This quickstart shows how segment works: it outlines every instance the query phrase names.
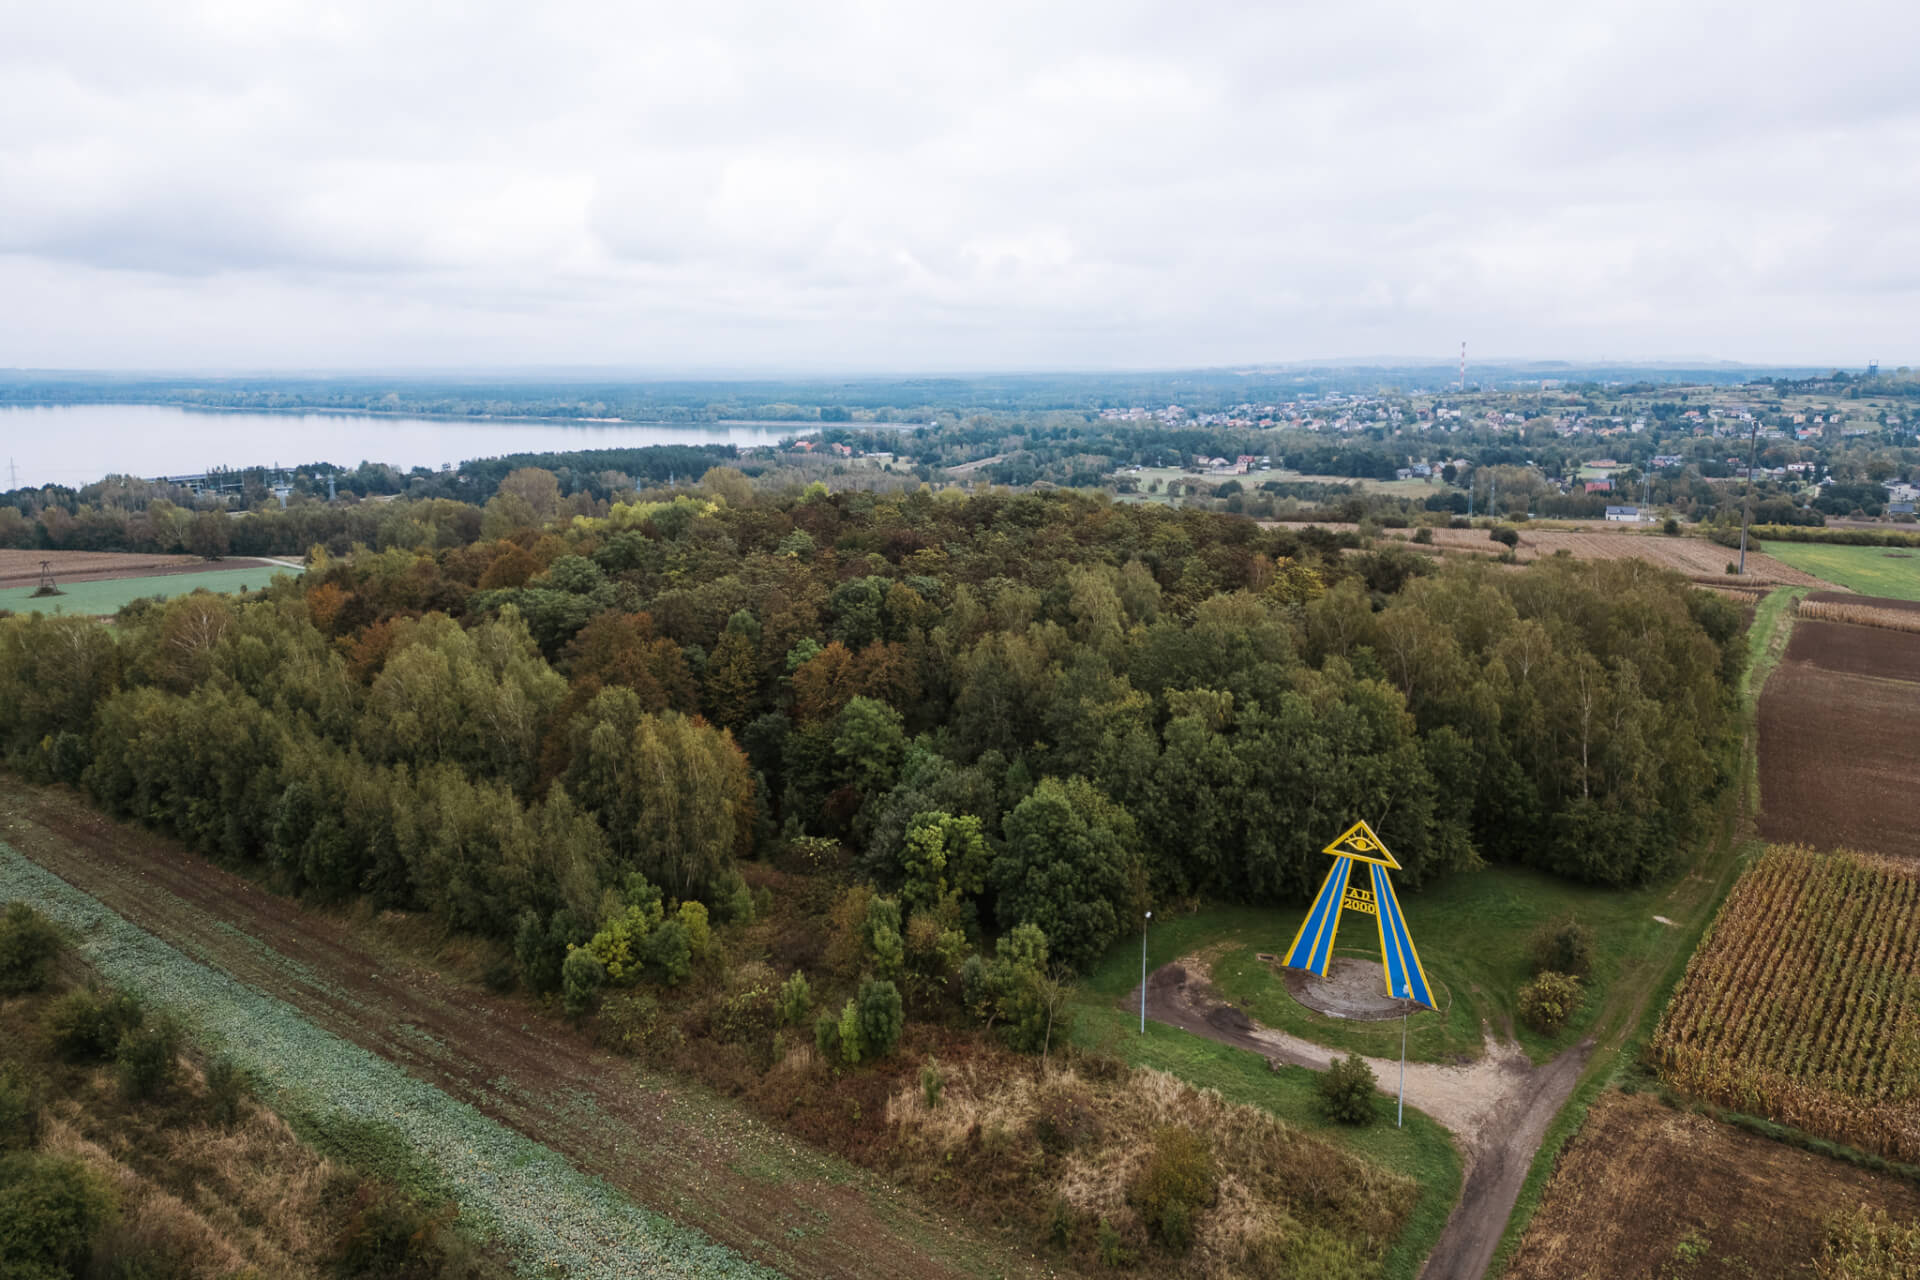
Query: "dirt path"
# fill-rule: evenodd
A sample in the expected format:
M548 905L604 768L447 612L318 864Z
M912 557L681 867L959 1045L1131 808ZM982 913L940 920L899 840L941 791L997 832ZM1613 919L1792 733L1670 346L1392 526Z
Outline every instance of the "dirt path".
M397 970L356 942L344 924L278 897L159 838L97 815L69 796L0 778L0 840L171 945L300 1010L311 1022L382 1057L602 1178L637 1201L787 1275L869 1277L1040 1274L1041 1268L885 1183L821 1156L696 1086L641 1080L628 1061L593 1051L581 1038L514 1001L451 985L427 969Z
M1420 1273L1428 1280L1466 1280L1482 1276L1490 1264L1546 1130L1575 1087L1594 1045L1590 1038L1537 1068L1516 1043L1501 1043L1488 1034L1484 1056L1472 1064L1452 1067L1413 1062L1406 1065L1406 1100L1451 1130L1461 1145L1466 1171L1461 1198ZM1192 978L1184 961L1155 970L1148 980L1147 1014L1155 1020L1292 1065L1323 1071L1337 1055L1324 1047L1263 1026L1215 996L1205 981ZM1398 1088L1400 1061L1368 1058L1368 1062L1388 1093Z

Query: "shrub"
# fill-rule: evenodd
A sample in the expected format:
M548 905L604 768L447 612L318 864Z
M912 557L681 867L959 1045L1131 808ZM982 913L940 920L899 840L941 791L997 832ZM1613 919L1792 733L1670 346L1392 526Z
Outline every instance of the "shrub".
M154 1097L172 1084L178 1074L178 1058L182 1036L178 1025L172 1017L163 1016L145 1021L140 1027L130 1030L121 1037L116 1052L116 1068L122 1090L129 1099L146 1099Z
M838 1044L841 1061L849 1065L857 1064L865 1055L866 1046L863 1037L857 1000L849 999L843 1007L838 1020Z
M111 1217L115 1206L111 1187L78 1161L20 1152L0 1158L0 1276L50 1280L79 1272L84 1266L94 1233Z
M600 1008L600 1020L605 1039L610 1047L621 1053L634 1054L656 1038L662 1029L660 1004L651 993L643 990L625 991L616 990L605 998Z
M1323 1108L1331 1119L1350 1125L1367 1125L1375 1118L1377 1080L1370 1066L1359 1055L1351 1055L1343 1059L1336 1059L1319 1078L1316 1086Z
M1097 1237L1098 1257L1102 1266L1109 1269L1124 1269L1132 1265L1133 1259L1132 1251L1126 1247L1124 1239L1107 1219L1102 1218L1098 1226Z
M861 1047L864 1056L874 1058L889 1056L898 1045L904 1025L902 997L894 983L886 980L869 980L862 983L857 997Z
M113 1056L126 1033L139 1027L144 1017L144 1010L132 996L90 988L66 993L48 1007L43 1024L51 1047L60 1056L71 1061L103 1061Z
M13 902L7 906L4 917L0 917L0 995L22 994L43 989L52 978L54 963L61 945L61 936L56 926L25 902Z
M691 977L693 953L690 931L682 918L677 917L666 921L648 934L644 943L645 959L649 975L666 985L675 986ZM702 908L701 923L705 922Z
M1509 548L1516 547L1519 540L1519 534L1517 529L1507 526L1497 526L1490 531L1490 540L1500 543Z
M1591 929L1579 923L1576 918L1570 916L1539 926L1530 937L1528 944L1531 970L1535 974L1550 971L1585 978L1591 971L1594 941Z
M1681 528L1677 518L1669 517L1663 522L1662 531L1665 536L1676 537L1680 535Z
M253 1083L249 1074L230 1057L221 1054L210 1061L204 1071L210 1109L217 1123L223 1126L231 1126L244 1115L246 1106L253 1093Z
M930 1060L923 1067L920 1074L920 1082L926 1107L931 1111L939 1106L945 1083L945 1076L937 1064Z
M781 986L778 1003L779 1017L782 1025L799 1025L804 1021L812 1006L812 996L810 984L804 973L797 969Z
M577 948L568 952L562 967L562 986L564 1007L569 1016L578 1017L590 1009L600 989L606 981L606 970L594 953L583 948Z
M695 961L705 960L713 944L708 910L701 902L689 900L682 903L678 911L677 918L685 932L691 959Z
M40 1096L34 1082L17 1064L0 1064L0 1152L31 1148L37 1138L40 1125Z
M1184 1251L1192 1245L1197 1213L1215 1200L1216 1180L1212 1155L1203 1138L1185 1126L1165 1126L1155 1134L1153 1150L1129 1186L1128 1201L1136 1207L1149 1231L1171 1250Z
M1428 526L1422 526L1413 535L1411 541L1416 544L1425 545L1432 544L1433 540L1432 528Z
M822 1060L830 1064L838 1060L841 1048L840 1027L839 1019L831 1012L822 1012L815 1021L815 1047Z
M367 1183L361 1188L352 1214L338 1244L331 1270L342 1280L387 1280L433 1280L443 1271L447 1253L441 1241L441 1228L453 1210L432 1213L417 1200L381 1183Z
M1525 1022L1536 1030L1548 1034L1557 1032L1577 1008L1581 999L1581 983L1579 978L1569 974L1545 970L1520 989L1518 1001L1520 1014Z

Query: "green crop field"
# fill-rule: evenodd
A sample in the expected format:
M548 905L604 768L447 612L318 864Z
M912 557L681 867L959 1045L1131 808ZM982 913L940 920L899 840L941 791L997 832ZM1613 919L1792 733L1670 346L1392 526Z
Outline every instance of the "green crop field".
M217 593L264 589L275 574L291 572L283 567L257 565L249 568L96 580L61 584L61 595L35 598L31 587L0 589L0 610L104 616L112 614L131 601L147 597L169 598L202 588Z
M1764 544L1765 553L1792 566L1865 595L1920 601L1920 551L1898 548L1770 541Z

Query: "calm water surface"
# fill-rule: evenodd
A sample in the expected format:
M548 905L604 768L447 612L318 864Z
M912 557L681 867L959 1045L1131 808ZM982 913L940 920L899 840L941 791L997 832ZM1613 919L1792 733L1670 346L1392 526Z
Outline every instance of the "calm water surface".
M161 406L107 405L0 407L0 468L12 463L13 471L0 470L0 488L56 483L76 488L111 473L149 477L200 473L213 466L244 467L330 462L350 468L364 461L388 463L404 469L520 452L580 450L670 444L769 444L806 431L804 424L705 427L668 424L577 424L503 420L448 420L323 413L208 412Z

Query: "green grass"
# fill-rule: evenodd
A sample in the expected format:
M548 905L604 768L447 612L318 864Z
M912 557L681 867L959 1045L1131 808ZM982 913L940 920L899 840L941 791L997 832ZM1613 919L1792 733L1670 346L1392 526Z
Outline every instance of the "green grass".
M1452 997L1446 1012L1415 1014L1408 1028L1408 1059L1442 1064L1479 1056L1483 1049L1482 1022L1513 1033L1535 1062L1545 1061L1588 1031L1630 956L1645 952L1667 927L1656 920L1671 883L1627 891L1575 884L1533 869L1501 866L1449 877L1425 891L1401 895L1403 912L1429 978ZM1209 975L1224 996L1262 1024L1335 1049L1388 1058L1400 1054L1400 1022L1361 1023L1327 1017L1300 1006L1256 952L1283 953L1307 912L1304 907L1216 907L1156 923L1148 936L1149 962L1154 968L1207 946L1230 944ZM1581 1010L1558 1035L1543 1036L1516 1021L1516 990L1531 977L1526 951L1535 927L1571 915L1595 934L1595 963ZM1123 994L1139 983L1138 939L1117 947L1088 978L1088 988L1111 997ZM1379 947L1368 920L1350 915L1342 924L1340 952L1379 961Z
M60 584L61 595L35 598L31 587L0 589L0 610L28 613L36 612L104 616L116 613L123 605L145 597L171 598L201 588L218 593L264 589L275 574L291 572L283 567L261 565L248 568L97 580Z
M1271 1070L1262 1056L1150 1021L1145 1036L1139 1035L1134 1015L1084 988L1075 1010L1074 1040L1078 1044L1122 1057L1131 1064L1159 1069L1199 1087L1214 1089L1229 1101L1261 1107L1300 1130L1332 1142L1384 1168L1414 1179L1421 1188L1399 1236L1388 1246L1382 1275L1411 1280L1437 1239L1461 1189L1461 1159L1445 1129L1424 1114L1409 1108L1404 1129L1393 1126L1393 1104L1382 1096L1376 1123L1360 1129L1330 1122L1321 1113L1315 1088L1317 1073L1297 1066Z
M1763 543L1765 553L1792 566L1865 595L1906 600L1920 600L1920 553L1910 549L1772 541Z

